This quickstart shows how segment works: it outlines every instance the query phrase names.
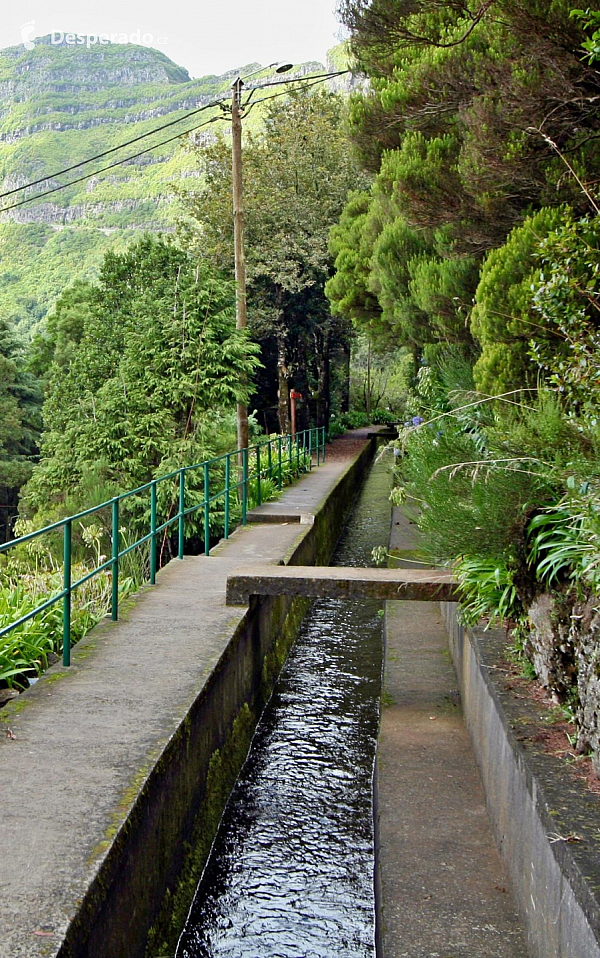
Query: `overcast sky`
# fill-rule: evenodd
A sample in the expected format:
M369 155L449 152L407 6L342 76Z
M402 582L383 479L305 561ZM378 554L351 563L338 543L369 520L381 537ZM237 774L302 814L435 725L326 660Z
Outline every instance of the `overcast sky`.
M19 0L15 3L4 0L0 28L0 49L53 32L72 32L91 36L103 33L122 43L124 35L162 50L170 59L187 68L192 76L219 73L256 61L264 65L277 60L303 61L324 59L326 51L340 41L340 28L334 13L337 0L227 0L223 3L216 0Z

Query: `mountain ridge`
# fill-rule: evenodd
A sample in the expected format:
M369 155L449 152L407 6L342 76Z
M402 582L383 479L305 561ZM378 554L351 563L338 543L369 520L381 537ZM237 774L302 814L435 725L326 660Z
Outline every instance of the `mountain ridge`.
M96 46L53 44L50 35L36 39L34 48L28 51L21 45L0 49L0 194L17 189L34 180L41 180L35 188L0 199L0 312L27 336L40 324L64 286L78 278L93 278L108 248L121 249L142 231L171 231L173 227L174 182L197 174L194 157L181 148L179 138L163 146L156 145L179 132L177 125L59 178L56 171L120 145L178 117L207 106L229 90L234 76L257 72L253 82L260 81L261 65L256 63L195 79L158 49L149 46L116 43ZM65 189L3 213L5 207L65 183ZM215 108L181 123L182 134L220 112ZM324 69L317 61L297 65L290 78ZM130 160L102 174L100 168L126 156ZM155 151L136 158L131 155L155 144ZM95 174L79 183L72 182L87 173ZM258 122L255 110L247 126ZM209 132L197 132L196 139L213 134Z

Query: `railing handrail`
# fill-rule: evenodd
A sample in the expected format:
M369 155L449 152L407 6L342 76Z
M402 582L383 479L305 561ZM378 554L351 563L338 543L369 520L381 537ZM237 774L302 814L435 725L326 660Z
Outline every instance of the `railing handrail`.
M110 568L112 572L111 614L114 621L118 620L119 560L136 548L148 542L150 546L150 584L154 585L157 569L157 536L178 523L178 559L184 559L185 518L203 509L204 535L204 553L208 556L210 548L210 507L219 499L224 499L224 538L230 538L230 496L236 492L240 500L242 525L246 525L249 482L257 480L257 505L262 503L262 480L267 477L273 481L275 472L279 491L282 487L282 470L285 463L298 474L305 468L312 468L312 455L316 455L316 466L325 461L326 427L315 427L292 435L279 435L260 440L246 449L237 449L201 462L181 467L103 502L0 545L0 554L54 531L63 529L63 589L17 620L0 629L0 638L27 622L37 614L62 600L63 604L63 665L70 666L71 628L71 597L74 590L97 574ZM111 557L95 567L77 581L72 583L72 523L109 508L112 514L111 538L112 542ZM119 516L120 502L150 490L150 531L123 549L119 549ZM157 524L157 489L161 483L178 478L179 489L174 499L178 499L178 511ZM201 469L203 473L203 499L193 506L185 506L186 474ZM222 462L225 466L224 486L219 492L210 492L210 466ZM231 459L237 459L241 477L231 482ZM255 472L249 471L249 457L254 453L256 461ZM261 465L261 451L267 449L267 465ZM287 455L283 455L284 443Z

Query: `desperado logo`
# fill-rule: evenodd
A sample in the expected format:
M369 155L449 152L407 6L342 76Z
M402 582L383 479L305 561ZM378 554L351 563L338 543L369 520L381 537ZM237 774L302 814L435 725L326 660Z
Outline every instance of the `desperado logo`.
M152 33L143 33L138 29L130 34L122 32L118 33L83 34L67 33L56 31L51 32L51 44L56 45L85 45L88 49L93 45L120 44L131 44L149 46L161 45L167 43L168 37L159 37L155 39Z
M160 36L155 39L151 33L142 33L139 28L130 34L123 32L92 34L86 34L66 33L62 31L52 31L50 35L52 45L84 45L89 49L94 45L119 44L130 44L148 46L156 46L166 44L169 38ZM33 50L36 44L31 36L34 32L36 20L31 20L21 26L21 39L26 50Z
M22 25L21 30L21 37L24 47L28 50L34 50L35 44L31 38L31 34L34 32L35 24L35 20L31 20Z

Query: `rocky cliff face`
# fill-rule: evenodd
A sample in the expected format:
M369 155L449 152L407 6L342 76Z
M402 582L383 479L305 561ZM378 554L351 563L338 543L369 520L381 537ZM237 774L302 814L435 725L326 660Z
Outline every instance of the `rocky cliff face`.
M577 735L576 748L579 753L591 754L593 773L600 779L600 613L598 596L583 597L574 590L564 590L538 596L527 611L531 628L526 648L540 684L549 691L557 704L570 703L576 715Z
M58 169L64 156L67 165L77 156L92 155L147 130L150 122L195 109L207 103L227 85L218 76L192 81L187 71L173 63L160 51L130 44L111 44L91 47L53 43L50 36L37 41L32 51L20 46L0 51L0 143L15 149L0 152L0 186L8 190L16 180L22 183Z
M179 139L102 174L100 169L115 160L131 157L141 149L188 130L219 112L217 107L69 173L58 175L58 171L120 145L210 103L228 91L238 70L194 80L160 51L141 45L114 43L92 45L57 43L52 36L36 40L32 51L21 46L0 50L0 194L11 194L0 197L0 312L29 333L41 320L63 287L78 277L92 276L108 247L125 245L138 230L172 230L174 182L195 173L195 159L180 148ZM11 209L20 199L34 197L64 184L68 187ZM320 63L298 65L296 76L324 69ZM9 193L32 181L39 181L26 193ZM241 75L255 72L259 63L240 68ZM98 176L74 182L84 174L98 171ZM194 138L199 142L206 133L199 132Z
M50 36L36 41L32 51L21 45L0 51L0 193L8 193L33 180L41 181L27 193L28 198L75 179L194 125L193 119L112 154L102 160L58 177L56 173L79 159L97 155L209 103L231 85L230 75L191 80L186 70L170 61L162 52L147 47L119 43L95 46L56 44ZM191 174L193 162L175 141L113 170L11 210L2 211L25 197L19 192L0 198L0 311L26 331L38 324L63 286L79 276L93 275L107 248L128 243L133 231L171 229L172 181Z
M96 92L99 88L133 86L143 83L180 83L191 82L188 72L175 64L161 52L149 47L115 43L88 47L77 43L55 42L58 38L50 35L36 40L33 50L27 50L21 45L0 50L1 63L10 71L15 94L26 97L38 90L62 92L71 90Z

